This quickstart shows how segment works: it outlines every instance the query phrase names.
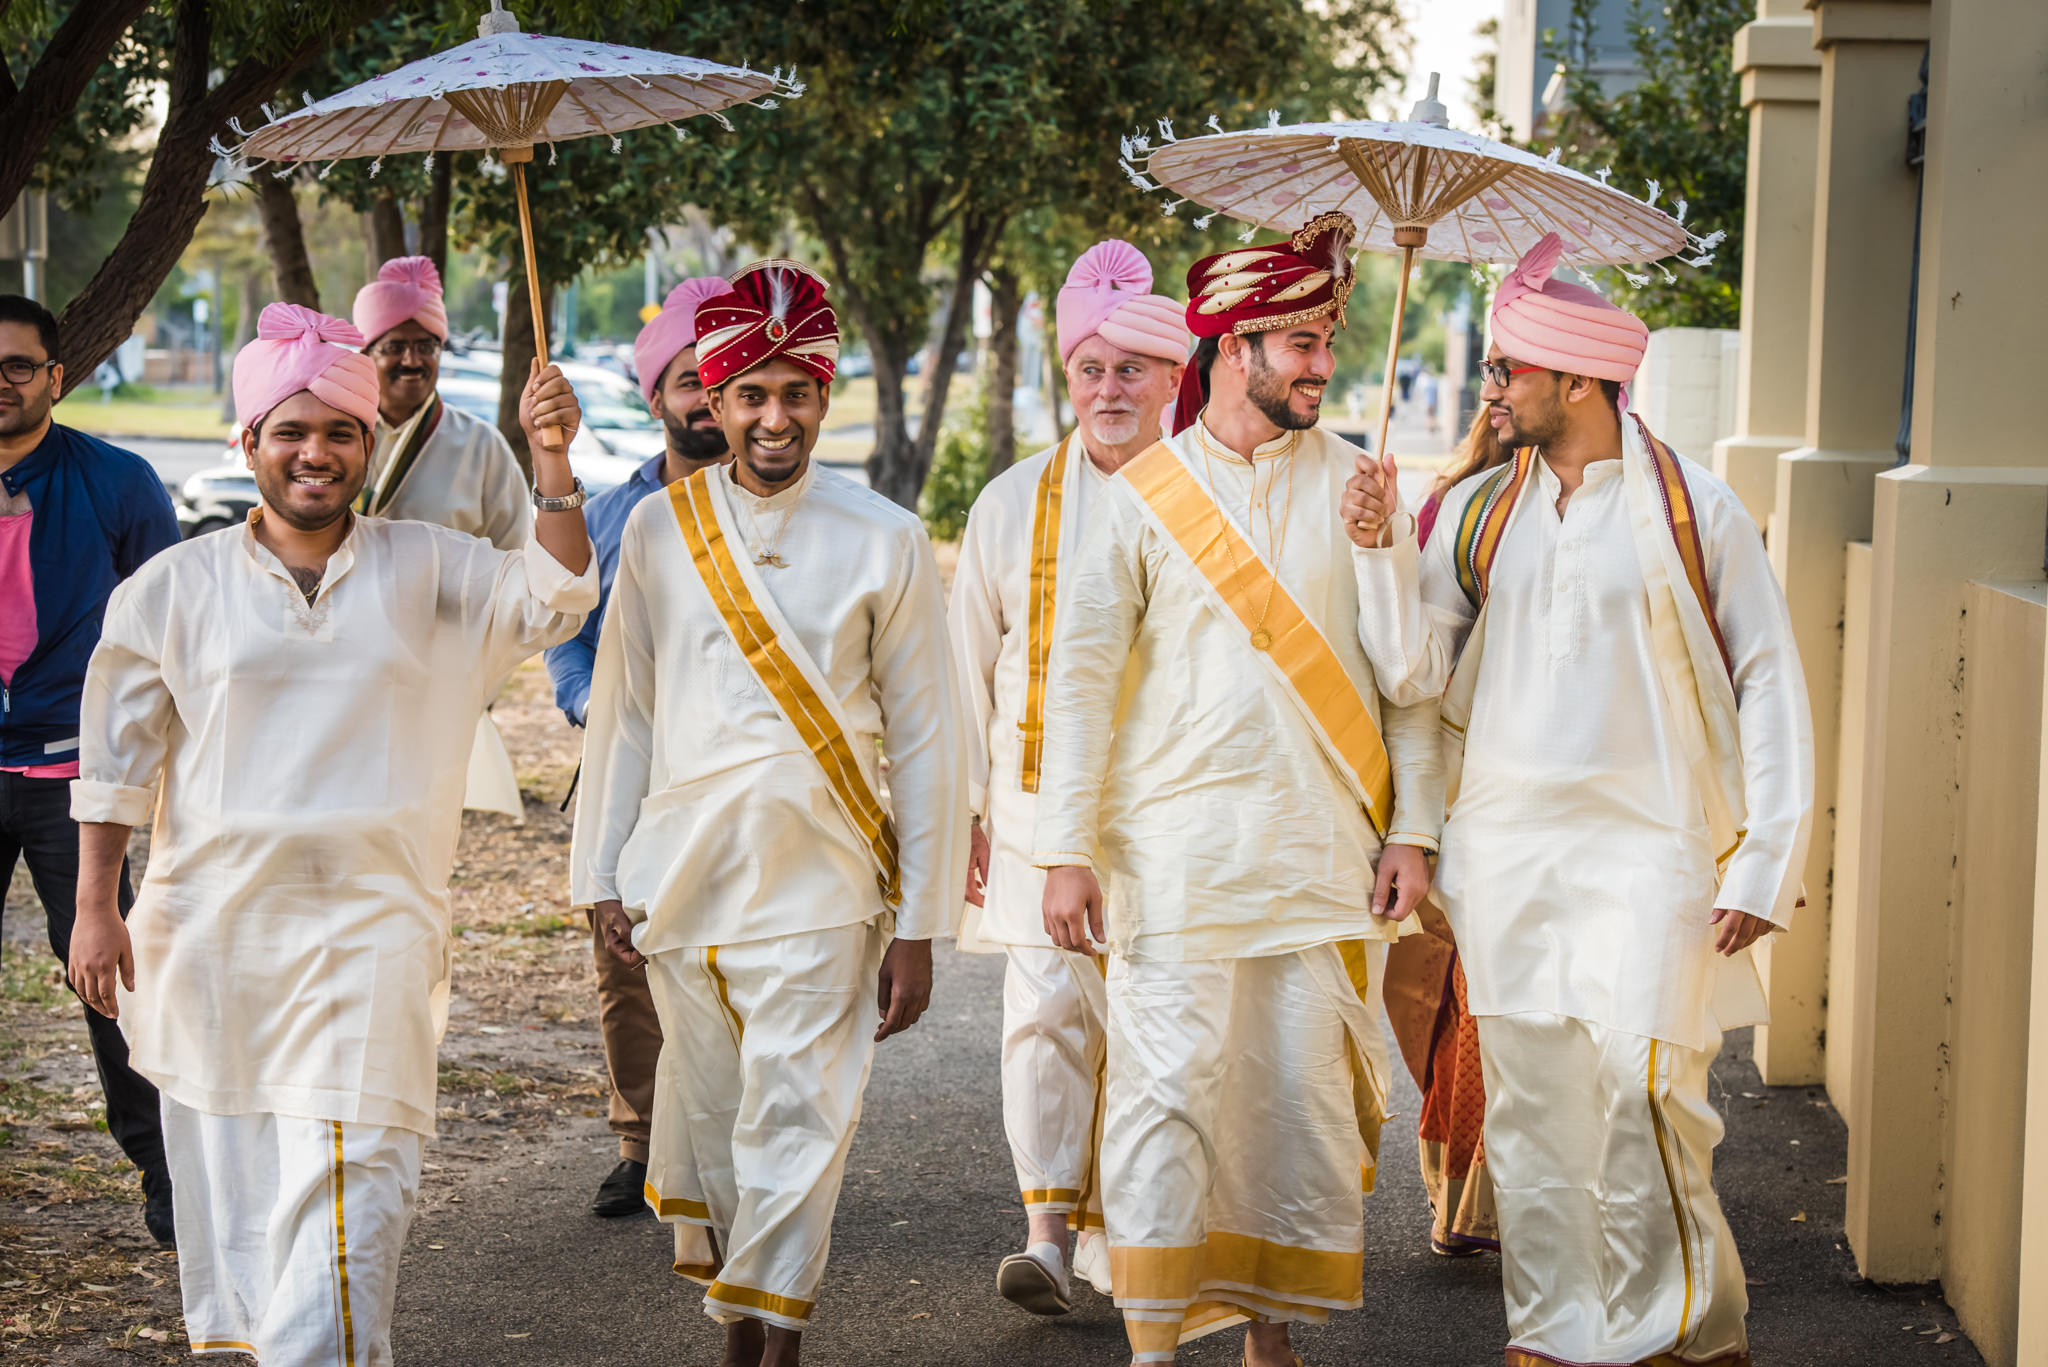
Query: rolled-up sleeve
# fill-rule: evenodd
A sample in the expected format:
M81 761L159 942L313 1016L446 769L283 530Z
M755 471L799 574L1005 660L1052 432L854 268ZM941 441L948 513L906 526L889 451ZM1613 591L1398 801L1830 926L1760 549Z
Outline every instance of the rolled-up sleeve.
M132 579L117 587L110 599L99 642L89 662L81 698L79 777L71 782L71 814L75 821L136 827L150 824L168 745L175 705L163 676L161 626L167 613L150 610L148 586Z

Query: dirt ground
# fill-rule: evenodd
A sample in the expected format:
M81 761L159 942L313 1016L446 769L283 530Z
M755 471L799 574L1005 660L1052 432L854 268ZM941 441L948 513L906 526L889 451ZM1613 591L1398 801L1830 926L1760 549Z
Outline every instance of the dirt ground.
M547 675L536 660L517 672L493 711L513 757L526 805L523 825L496 814L467 813L451 888L457 944L450 1029L441 1054L440 1130L427 1151L420 1214L461 1203L477 1169L534 1145L563 1117L602 1117L608 1091L589 976L589 937L581 917L568 914L565 862L571 824L561 809L581 743L552 705ZM139 1179L109 1136L81 1012L48 948L42 912L23 870L17 869L0 926L0 1360L23 1365L185 1362L175 1255L158 1250L142 1225ZM136 863L146 860L146 835L137 834Z

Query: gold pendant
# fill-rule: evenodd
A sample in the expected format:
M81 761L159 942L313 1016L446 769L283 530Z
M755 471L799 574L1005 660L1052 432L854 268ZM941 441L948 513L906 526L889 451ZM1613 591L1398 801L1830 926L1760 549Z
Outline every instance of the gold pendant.
M770 550L756 555L752 561L757 565L779 567L787 567L787 563L777 552Z
M1273 639L1271 634L1261 625L1253 629L1250 636L1250 642L1253 648L1262 652L1270 649Z

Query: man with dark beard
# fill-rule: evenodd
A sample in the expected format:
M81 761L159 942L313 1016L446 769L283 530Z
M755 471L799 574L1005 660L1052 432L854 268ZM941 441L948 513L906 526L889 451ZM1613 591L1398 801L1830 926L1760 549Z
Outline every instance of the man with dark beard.
M698 304L731 289L723 277L697 277L678 283L635 339L635 368L650 411L666 427L666 449L588 505L586 519L599 564L601 600L576 636L545 652L558 706L573 726L584 726L601 625L618 565L621 540L628 517L642 499L703 468L730 459L724 432L714 417L697 367L695 318ZM600 1026L612 1084L607 1121L619 1140L620 1160L600 1186L591 1208L606 1219L643 1213L652 1102L663 1036L644 974L610 953L593 925L592 955L598 984Z
M1286 242L1241 248L1198 262L1189 274L1188 328L1204 341L1208 385L1185 383L1175 434L1127 463L1101 495L1058 602L1032 863L1046 869L1043 924L1058 948L1090 956L1107 946L1108 1066L1100 1167L1113 1287L1137 1364L1172 1363L1178 1342L1247 1321L1249 1367L1290 1367L1289 1326L1363 1303L1362 1171L1372 1174L1389 1073L1377 1002L1386 943L1426 889L1442 811L1435 711L1386 705L1360 638L1357 555L1337 511L1359 451L1315 426L1352 280L1349 219L1335 212L1312 221Z

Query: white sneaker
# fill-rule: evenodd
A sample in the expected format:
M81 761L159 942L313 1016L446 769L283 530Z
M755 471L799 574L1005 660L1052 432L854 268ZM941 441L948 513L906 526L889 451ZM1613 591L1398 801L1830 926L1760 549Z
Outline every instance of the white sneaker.
M1078 1237L1073 1259L1073 1272L1088 1282L1096 1292L1104 1296L1113 1295L1106 1236L1100 1230L1083 1230Z
M1002 1260L998 1270L997 1289L1001 1296L1033 1314L1044 1316L1064 1315L1071 1310L1070 1283L1062 1249L1050 1242L1033 1243L1022 1253L1011 1255Z

